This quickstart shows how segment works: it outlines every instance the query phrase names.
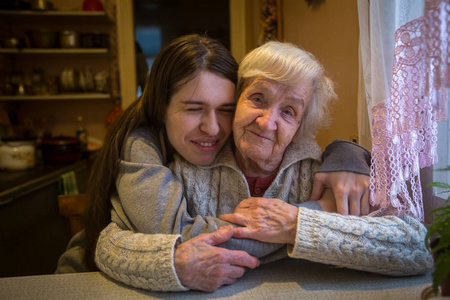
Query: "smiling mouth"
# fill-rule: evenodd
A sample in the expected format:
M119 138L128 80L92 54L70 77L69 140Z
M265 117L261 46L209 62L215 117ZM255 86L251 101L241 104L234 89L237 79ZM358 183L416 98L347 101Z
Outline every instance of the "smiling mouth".
M193 142L203 147L210 147L216 144L217 142L218 141L214 142Z
M251 133L254 135L255 135L260 138L263 139L267 140L272 141L272 139L268 138L253 131L248 131Z
M218 140L206 140L201 141L191 140L192 143L198 147L205 150L210 150L211 148L215 148L219 145L220 139L216 139Z

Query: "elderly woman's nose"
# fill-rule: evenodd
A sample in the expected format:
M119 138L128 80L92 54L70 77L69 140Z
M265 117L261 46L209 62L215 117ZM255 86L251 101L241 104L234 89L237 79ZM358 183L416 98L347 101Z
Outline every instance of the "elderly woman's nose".
M215 112L210 112L208 113L203 115L201 120L200 129L202 131L206 133L211 136L217 135L220 131L220 126L216 115Z
M257 118L256 120L258 124L262 129L267 130L276 130L277 128L277 113L275 109L265 109L267 110L263 110L262 115Z

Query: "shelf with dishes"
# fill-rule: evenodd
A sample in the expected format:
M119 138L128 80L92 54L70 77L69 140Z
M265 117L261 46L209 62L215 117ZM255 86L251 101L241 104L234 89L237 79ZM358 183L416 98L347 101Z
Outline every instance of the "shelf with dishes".
M0 77L0 100L10 101L15 100L46 100L113 99L119 96L117 60L117 47L114 4L105 0L104 10L81 10L81 1L78 9L75 2L69 5L64 1L46 1L46 9L36 10L35 6L23 5L14 9L9 9L5 6L0 6L0 24L5 28L0 34L0 65L4 66Z
M88 67L81 69L66 67L58 76L54 73L49 73L41 69L33 69L31 73L18 71L7 74L0 86L0 100L8 101L35 100L72 100L95 99L112 99L109 76L106 70L94 72Z

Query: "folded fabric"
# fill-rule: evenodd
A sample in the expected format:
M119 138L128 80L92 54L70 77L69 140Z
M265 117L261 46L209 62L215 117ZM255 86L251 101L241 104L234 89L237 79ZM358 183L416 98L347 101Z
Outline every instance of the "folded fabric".
M62 175L59 181L59 193L62 195L74 195L79 194L76 178L75 172L73 170Z

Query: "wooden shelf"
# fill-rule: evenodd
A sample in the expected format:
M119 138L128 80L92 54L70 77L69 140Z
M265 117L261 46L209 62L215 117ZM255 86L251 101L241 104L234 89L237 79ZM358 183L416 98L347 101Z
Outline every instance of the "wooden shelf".
M111 94L99 93L75 93L71 94L67 94L45 95L32 95L10 96L0 96L0 101L20 101L55 100L90 100L107 99L111 99Z
M24 48L20 49L10 48L0 48L0 54L108 54L109 50L106 48L38 48Z
M44 16L88 16L97 17L95 16L105 17L106 13L103 11L61 11L53 10L55 11L49 10L45 11L29 10L0 10L0 15L22 15L31 16L35 15Z
M77 18L81 17L85 18L89 18L89 20L106 20L113 21L112 17L103 11L64 11L44 11L22 10L0 10L0 15L2 19L8 19L12 20L23 19L35 18L35 17L39 18L43 17L48 18Z

